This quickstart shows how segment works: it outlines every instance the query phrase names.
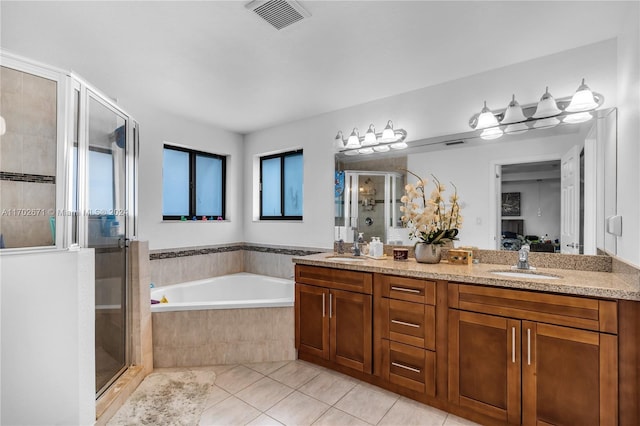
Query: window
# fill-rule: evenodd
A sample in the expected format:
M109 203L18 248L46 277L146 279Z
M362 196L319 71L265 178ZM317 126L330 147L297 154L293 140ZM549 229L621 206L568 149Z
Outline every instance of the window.
M200 219L205 215L209 220L225 218L225 191L226 157L187 149L164 145L163 162L163 220L171 220L190 219L194 217Z
M260 158L260 220L280 219L302 220L303 208L303 155L302 150L271 155Z

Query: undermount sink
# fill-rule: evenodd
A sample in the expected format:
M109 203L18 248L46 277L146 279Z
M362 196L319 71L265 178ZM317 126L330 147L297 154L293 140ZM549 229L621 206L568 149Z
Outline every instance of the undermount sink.
M559 279L560 277L554 275L550 275L542 273L526 270L512 270L510 271L491 271L492 274L498 275L506 277L522 278L543 279Z
M356 262L360 261L364 261L365 259L360 257L340 256L328 256L327 259L334 261L356 261Z

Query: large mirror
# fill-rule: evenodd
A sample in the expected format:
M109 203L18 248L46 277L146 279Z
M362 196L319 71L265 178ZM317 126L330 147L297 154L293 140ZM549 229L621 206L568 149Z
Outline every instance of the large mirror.
M412 141L408 141L408 149L365 155L347 155L343 152L336 153L335 239L350 242L362 232L366 241L376 235L388 244L413 246L406 229L401 226L398 210L405 183L417 180L405 171L407 170L427 179L430 186L435 175L451 192L454 183L460 196L464 223L455 246L516 251L522 244L529 244L534 251L582 254L616 254L614 223L616 212L616 108L595 111L591 120L576 124L560 124L554 127L530 129L520 134L505 134L499 139L483 140L478 131Z

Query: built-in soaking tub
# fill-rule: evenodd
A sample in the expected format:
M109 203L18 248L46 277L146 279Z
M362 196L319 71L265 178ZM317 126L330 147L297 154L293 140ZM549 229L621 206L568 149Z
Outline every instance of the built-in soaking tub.
M151 304L154 367L185 367L220 364L230 364L290 360L295 359L294 336L294 282L289 280L247 273L239 273L230 275L154 288L151 292L151 299L160 300L165 297L169 303Z

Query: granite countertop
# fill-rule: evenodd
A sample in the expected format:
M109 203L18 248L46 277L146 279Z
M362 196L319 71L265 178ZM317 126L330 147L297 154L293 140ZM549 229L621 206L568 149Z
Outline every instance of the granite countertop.
M358 271L372 272L419 278L442 280L507 288L549 292L553 293L640 301L640 289L624 280L616 273L587 271L566 269L538 268L530 272L556 276L559 279L537 279L530 276L516 277L507 277L493 274L492 271L511 271L510 265L490 264L454 265L443 262L436 264L421 264L411 258L404 261L394 261L392 257L384 259L375 259L363 257L356 261L334 260L330 256L338 256L334 253L321 253L312 255L293 258L293 262L298 264Z

